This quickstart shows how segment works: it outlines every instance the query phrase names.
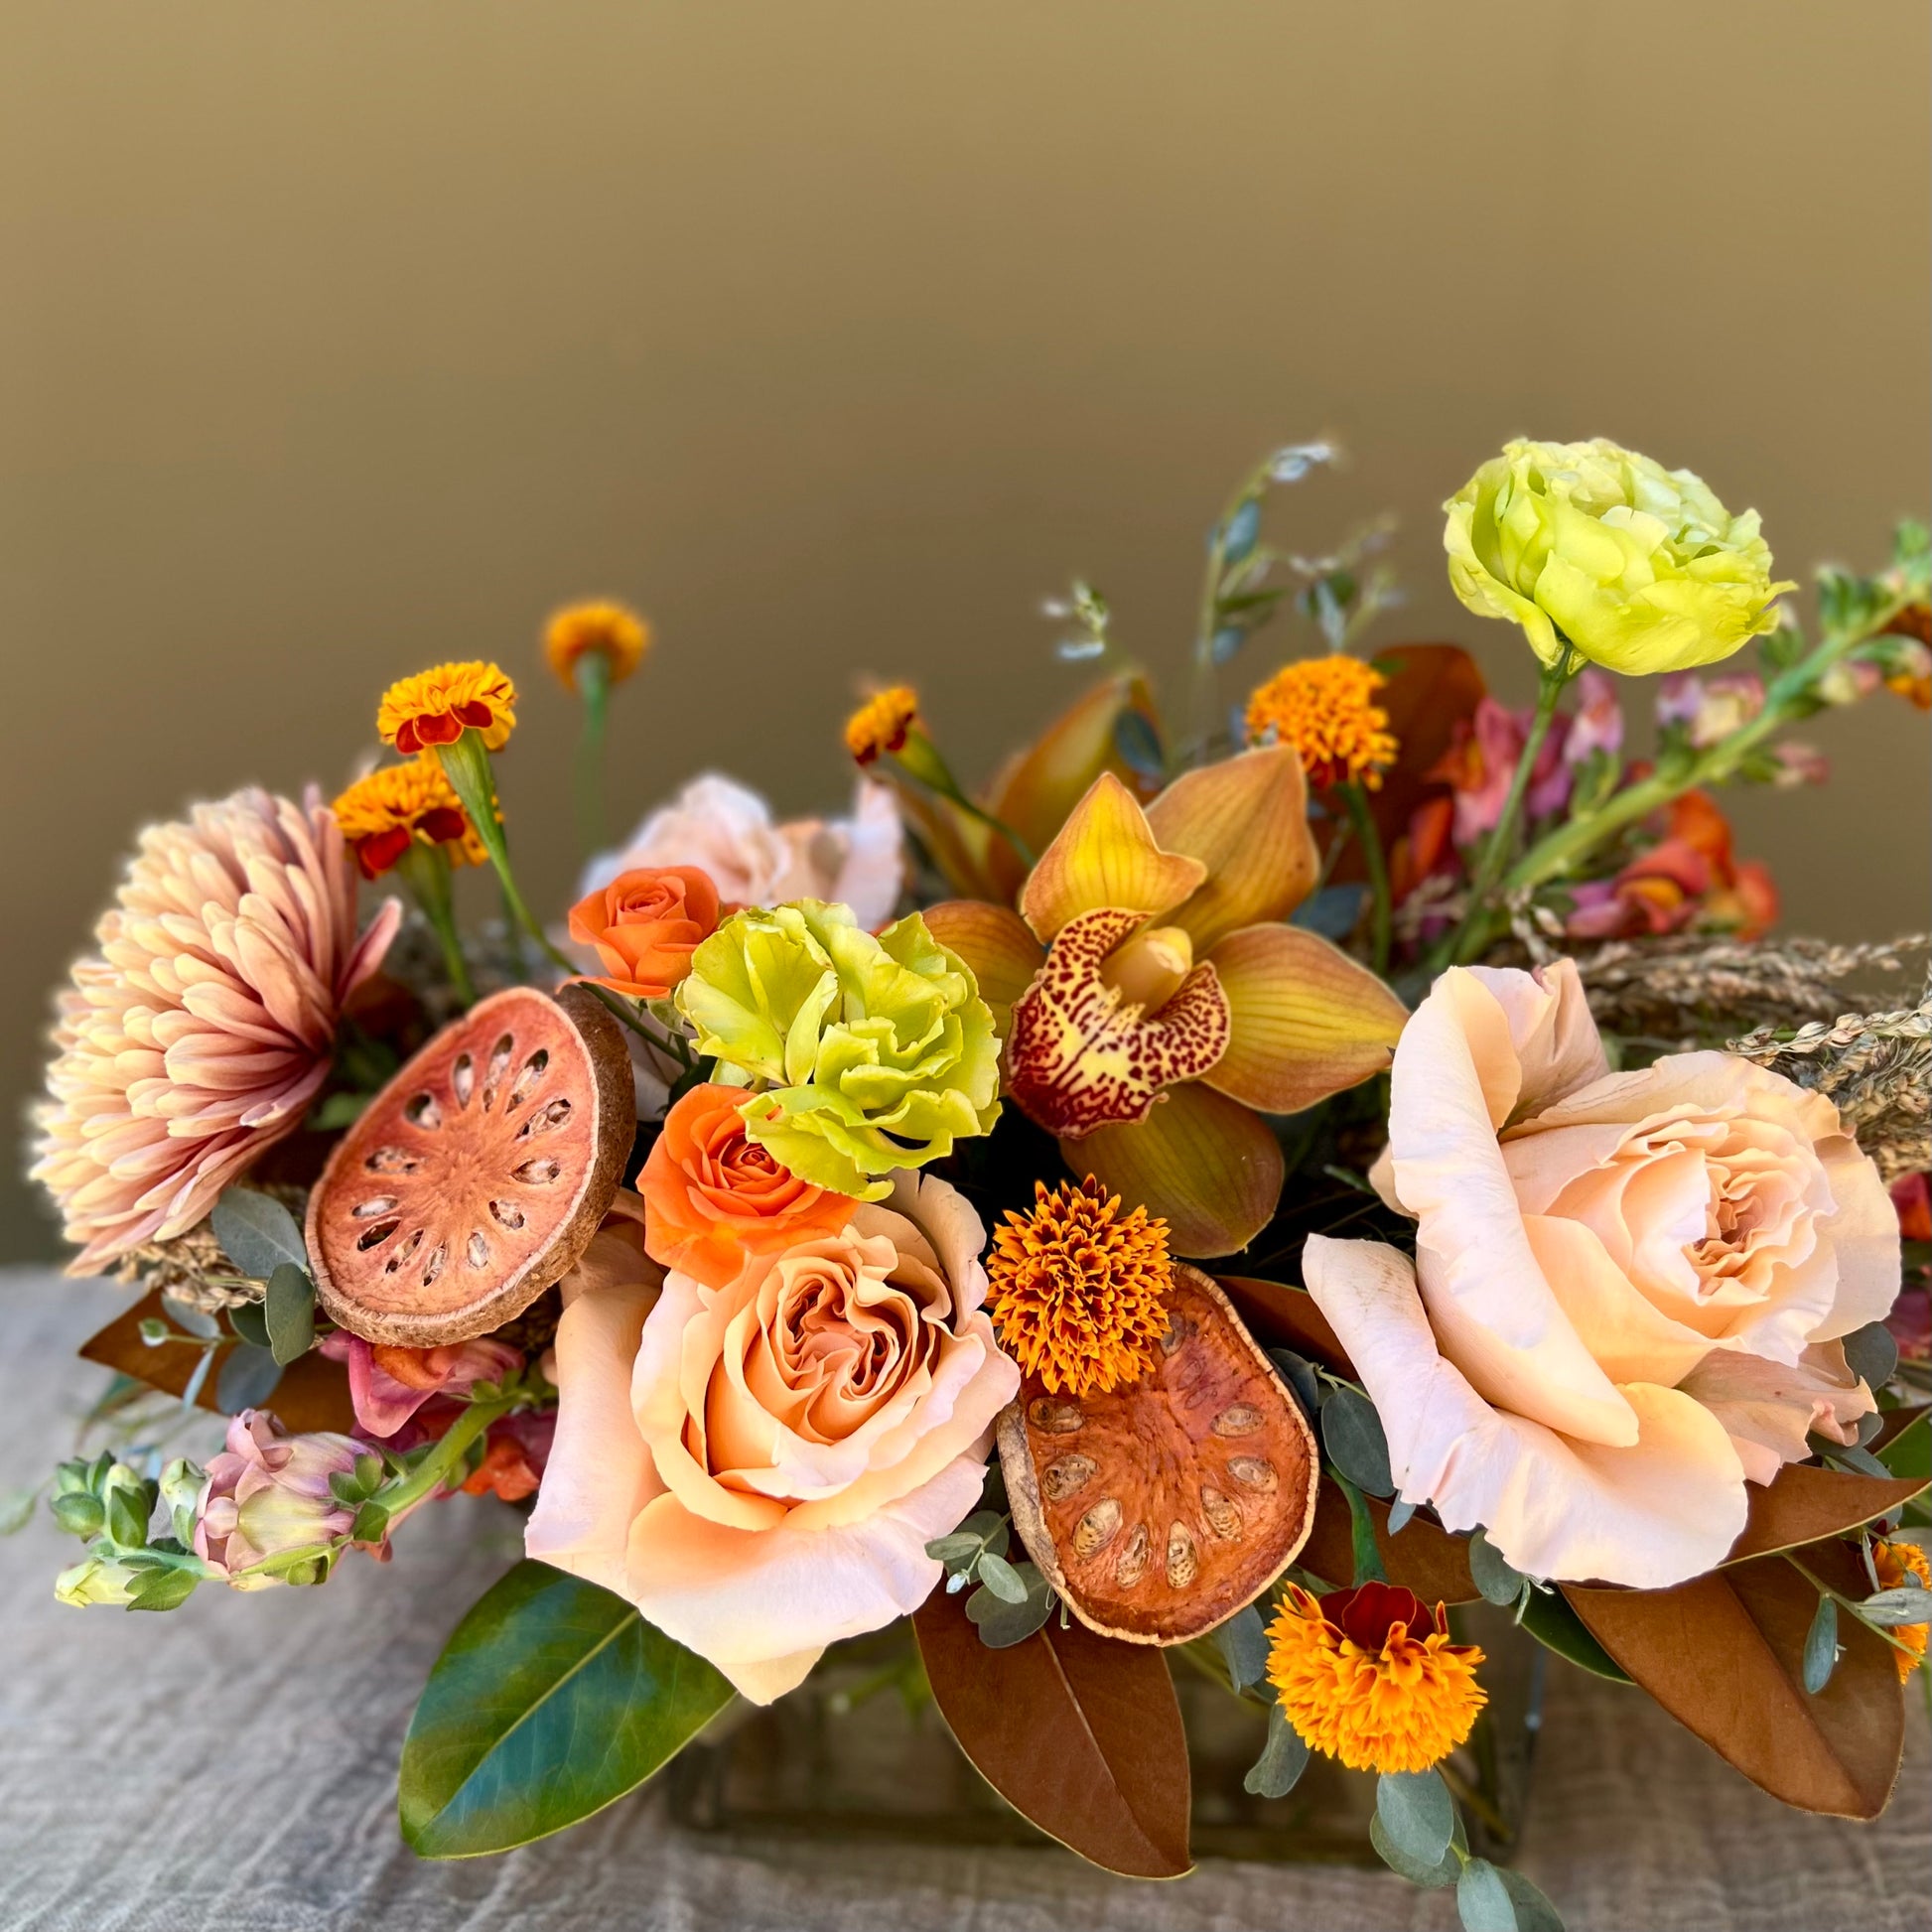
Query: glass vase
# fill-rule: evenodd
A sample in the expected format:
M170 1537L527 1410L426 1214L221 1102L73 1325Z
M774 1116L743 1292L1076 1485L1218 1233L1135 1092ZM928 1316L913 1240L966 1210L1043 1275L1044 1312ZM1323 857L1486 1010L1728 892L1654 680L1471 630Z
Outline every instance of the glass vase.
M800 1689L765 1709L738 1702L675 1759L665 1772L671 1816L688 1829L754 1838L885 1838L937 1844L1052 1845L984 1782L954 1742L930 1696L908 1626L835 1646ZM1192 1844L1195 1855L1260 1861L1377 1863L1367 1837L1375 1796L1375 1778L1313 1755L1292 1793L1280 1800L1256 1797L1242 1783L1263 1748L1265 1714L1230 1694L1193 1655L1176 1651L1169 1654L1189 1747L1193 1782ZM1460 1802L1472 1850L1498 1863L1513 1858L1522 1832L1541 1706L1544 1651L1504 1613L1479 1602L1451 1612L1458 1639L1480 1643L1487 1655L1480 1677L1490 1699L1470 1739L1443 1767Z

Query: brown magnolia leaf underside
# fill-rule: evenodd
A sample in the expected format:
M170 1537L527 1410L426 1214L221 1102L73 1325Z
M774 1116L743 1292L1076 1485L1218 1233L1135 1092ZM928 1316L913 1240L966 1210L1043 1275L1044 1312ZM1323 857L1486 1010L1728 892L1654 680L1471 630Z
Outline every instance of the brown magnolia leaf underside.
M1390 1583L1411 1589L1427 1603L1463 1603L1480 1598L1469 1569L1466 1537L1454 1536L1418 1514L1392 1538L1387 1529L1389 1503L1371 1497L1365 1500L1375 1527L1377 1548ZM1319 1486L1314 1523L1298 1560L1300 1567L1339 1588L1354 1582L1351 1521L1348 1503L1333 1479L1324 1474Z
M1216 1280L1253 1335L1266 1347L1285 1347L1351 1380L1360 1379L1332 1326L1306 1290L1261 1279L1216 1274Z
M1748 1485L1749 1512L1746 1525L1725 1561L1731 1564L1841 1535L1893 1510L1928 1485L1919 1478L1877 1478L1857 1473L1795 1463L1786 1465L1769 1486Z
M81 1346L79 1356L134 1378L170 1395L183 1395L201 1358L200 1350L178 1342L150 1348L142 1339L139 1326L145 1318L167 1318L160 1294L151 1294L115 1317ZM293 1433L329 1431L350 1434L356 1429L345 1366L312 1351L287 1366L265 1406ZM220 1413L214 1396L223 1360L236 1343L226 1339L217 1346L216 1357L197 1396L199 1406L212 1413Z
M1126 1876L1173 1878L1192 1868L1188 1844L1191 1789L1186 1739L1171 1677L1160 1652L1102 1638L1076 1622L1060 1629L1057 1618L1020 1644L993 1650L966 1615L961 1598L940 1589L914 1614L913 1623L934 1700L966 1756L994 1789L1035 1826L1093 1863Z
M1792 1560L1849 1597L1862 1597L1869 1588L1857 1553L1842 1542L1828 1540L1791 1553L1753 1558L1661 1591L1563 1586L1564 1595L1612 1659L1668 1712L1760 1788L1797 1809L1865 1820L1882 1812L1897 1775L1903 1739L1903 1698L1891 1644L1849 1617L1840 1618L1841 1657L1824 1691L1812 1697L1802 1687L1802 1653L1820 1594Z

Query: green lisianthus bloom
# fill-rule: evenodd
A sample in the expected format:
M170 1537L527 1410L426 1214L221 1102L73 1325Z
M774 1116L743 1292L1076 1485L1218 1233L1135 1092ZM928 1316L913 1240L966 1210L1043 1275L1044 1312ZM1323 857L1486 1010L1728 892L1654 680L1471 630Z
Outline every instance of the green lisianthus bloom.
M1445 505L1450 585L1467 609L1520 623L1544 664L1557 664L1566 638L1584 658L1627 675L1678 671L1725 658L1753 636L1776 628L1775 599L1795 584L1771 582L1772 559L1754 510L1733 517L1700 479L1599 439L1576 445L1513 441Z
M699 1051L718 1058L717 1080L757 1089L740 1110L749 1135L793 1173L824 1187L863 1198L880 1198L891 1190L887 1175L948 1155L956 1139L989 1132L999 1116L999 1042L991 1013L966 963L934 940L919 914L903 917L876 937L859 927L849 907L812 899L736 913L698 947L675 999L697 1032Z

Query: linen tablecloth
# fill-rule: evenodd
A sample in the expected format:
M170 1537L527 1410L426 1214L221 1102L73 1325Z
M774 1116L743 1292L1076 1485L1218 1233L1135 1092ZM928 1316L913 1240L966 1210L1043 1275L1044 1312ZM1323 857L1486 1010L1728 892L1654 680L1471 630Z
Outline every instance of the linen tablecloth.
M648 1787L575 1831L503 1858L451 1865L420 1863L401 1844L394 1821L394 1765L420 1684L460 1613L518 1554L518 1518L497 1503L463 1498L418 1515L401 1534L391 1566L348 1560L325 1588L236 1593L208 1587L166 1616L63 1608L51 1598L52 1576L78 1551L44 1511L0 1546L0 1925L8 1932L577 1932L579 1928L742 1928L777 1932L1280 1932L1453 1927L1453 1903L1375 1870L1208 1863L1176 1885L1112 1880L1060 1852L751 1842L685 1834ZM1798 1816L1755 1791L1642 1696L1555 1667L1522 1866L1560 1903L1574 1932L1632 1927L1705 1932L1886 1932L1926 1926L1932 1871L1927 1724L1915 1698L1898 1795L1886 1817L1868 1827ZM0 1278L6 1372L0 1386L0 1489L36 1482L69 1448L76 1418L105 1374L72 1358L75 1345L125 1303L121 1291L17 1270Z

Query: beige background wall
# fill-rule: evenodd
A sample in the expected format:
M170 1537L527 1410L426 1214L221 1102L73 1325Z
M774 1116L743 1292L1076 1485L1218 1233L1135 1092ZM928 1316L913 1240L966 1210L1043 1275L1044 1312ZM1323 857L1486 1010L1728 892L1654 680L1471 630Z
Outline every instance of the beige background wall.
M760 780L785 808L834 801L848 783L835 733L860 672L908 675L961 765L978 768L1074 684L1035 606L1081 570L1111 595L1121 635L1178 689L1205 525L1236 472L1273 441L1327 428L1349 442L1352 468L1285 498L1279 530L1313 550L1384 505L1399 510L1410 609L1380 632L1474 641L1504 687L1523 687L1520 645L1454 608L1442 579L1437 504L1507 434L1615 435L1760 508L1781 566L1878 559L1893 517L1927 510L1928 15L1920 0L1329 5L754 0L116 5L4 1L0 75L0 1103L12 1117L35 1080L48 987L85 937L135 823L246 781L338 783L369 742L374 698L388 677L448 655L499 655L530 687L505 785L528 881L555 904L567 882L569 704L534 671L533 629L552 602L592 590L634 598L659 625L659 652L621 708L613 815L625 822L705 762ZM1796 927L1873 937L1927 921L1926 720L1890 699L1819 727L1839 773L1826 793L1752 797L1737 808L1744 849L1775 857ZM53 1237L23 1188L0 1195L0 1253L47 1252Z

